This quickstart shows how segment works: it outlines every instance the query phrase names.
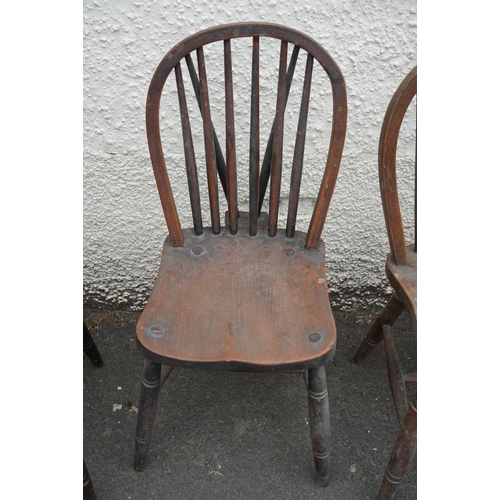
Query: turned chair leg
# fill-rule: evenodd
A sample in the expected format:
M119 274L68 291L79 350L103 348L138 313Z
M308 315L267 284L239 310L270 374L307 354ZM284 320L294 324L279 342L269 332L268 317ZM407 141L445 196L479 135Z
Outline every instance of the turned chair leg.
M389 383L394 403L400 426L402 426L405 418L408 411L408 407L404 375L403 375L396 348L394 334L394 330L388 325L383 325L384 339L384 345L385 349Z
M385 472L381 487L379 491L378 500L392 500L395 496L398 485L402 480L412 460L416 450L417 444L417 397L416 395L410 405L402 426L400 430L394 447L387 467Z
M83 323L83 349L85 353L93 363L95 366L100 367L104 364L101 356L85 323Z
M316 473L316 480L318 485L324 487L328 486L329 482L329 468L330 456L329 452L330 436L330 427L329 404L325 368L325 366L309 370L307 376L308 391L309 413L312 448Z
M96 496L94 488L88 471L84 460L83 462L83 500L96 500Z
M145 467L147 463L148 453L157 406L160 389L161 365L150 360L146 359L144 363L144 367L138 414L135 442L135 447L134 468L138 471L142 471Z
M354 362L357 364L363 364L366 360L383 339L383 325L388 325L392 326L396 321L404 309L404 304L393 294L383 310L373 324L359 348L354 357Z

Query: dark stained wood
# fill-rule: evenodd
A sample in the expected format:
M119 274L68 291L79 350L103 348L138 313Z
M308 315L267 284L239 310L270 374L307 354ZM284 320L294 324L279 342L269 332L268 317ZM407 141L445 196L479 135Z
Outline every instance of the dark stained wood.
M330 445L329 404L325 370L325 366L319 366L321 367L309 370L307 378L309 411L310 428L314 462L315 462L317 484L322 487L328 486L329 482L329 470L330 454L329 449Z
M173 367L263 372L276 371L307 371L313 453L318 485L328 485L329 443L329 416L324 365L333 357L336 341L336 328L329 301L321 233L336 179L344 141L347 112L345 82L339 68L327 51L311 38L293 29L270 23L236 23L207 29L186 38L168 52L155 71L148 92L146 123L152 162L169 233L153 290L136 328L137 343L147 358L139 408L136 441L135 468L141 470L145 468L159 391ZM298 231L287 234L278 225L285 109L300 49L305 51L308 58L294 166L292 193L293 203L297 206L313 60L325 71L331 83L332 113L331 137L323 179L308 235ZM160 96L166 80L173 70L177 78L188 173L195 174L194 149L189 138L189 123L180 63L185 58L202 115L212 224L212 232L180 227L173 196L165 166L159 128ZM234 115L239 102L234 102L232 74L232 38L252 38L252 72L249 147L249 213L238 211L237 164ZM261 113L259 93L260 40L263 36L281 41L277 107L261 173L259 148ZM210 113L209 95L203 48L214 42L224 43L224 83L225 89L227 185L219 156L218 143ZM221 230L217 192L217 171L226 194L229 208L225 215L226 229ZM259 210L271 175L271 224L268 216ZM287 71L286 46L294 46ZM195 50L198 61L198 74L190 56Z
M231 44L230 40L224 40L224 56L225 78L226 116L226 147L227 167L228 189L228 201L230 224L230 233L234 236L238 231L238 214L237 191L236 151L235 142L234 110L233 93L232 67L231 54Z
M191 208L193 219L195 234L199 235L203 233L203 229L197 169L188 111L180 62L175 66L175 70L177 85L182 127L187 177L191 204Z
M210 113L210 109L207 78L206 73L204 58L203 48L197 48L198 65L200 76L200 83L202 106L203 126L204 130L206 162L209 194L212 229L213 234L220 234L220 219L218 195L217 175L212 123Z
M226 197L228 196L227 187L227 176L226 165L220 144L213 124L212 125L212 131L214 142L215 153L217 169L220 181ZM186 64L189 72L193 88L198 104L201 113L203 113L203 108L201 94L201 88L197 73L190 54L185 55Z
M414 456L417 446L417 394L410 405L400 430L387 467L385 472L378 496L378 500L391 500L395 498L398 486L401 482Z
M259 180L259 215L261 212L263 203L270 175L271 167L271 161L274 138L274 122L273 122L264 157L262 164ZM295 70L297 60L300 49L296 44L293 49L288 68L286 78L285 107L287 102Z
M296 219L298 206L305 144L307 121L312 75L313 62L314 60L312 56L308 54L302 97L300 112L299 117L292 169L290 187L289 203L286 230L286 234L288 238L293 238L295 230Z
M257 233L258 201L259 171L259 139L260 141L259 129L259 37L254 37L252 49L252 70L251 103L250 139L249 168L249 234L254 237Z
M284 125L285 101L286 72L287 52L287 42L282 41L281 46L279 69L277 97L276 115L274 123L273 146L272 154L271 171L270 205L269 208L269 236L274 237L277 231L278 217L280 198L283 141Z
M92 362L95 366L99 367L103 366L103 361L100 353L85 323L83 323L83 348L84 352Z
M158 399L161 386L161 365L147 358L145 358L144 365L143 376L139 404L135 444L134 469L141 472L145 467L147 463L148 453L154 421L156 414Z

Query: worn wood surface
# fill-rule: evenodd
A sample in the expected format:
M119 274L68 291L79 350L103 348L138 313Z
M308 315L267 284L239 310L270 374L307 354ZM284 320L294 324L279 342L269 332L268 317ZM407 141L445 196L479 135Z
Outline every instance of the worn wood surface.
M197 237L192 230L184 230L184 248L172 248L169 242L165 243L158 276L150 297L137 325L137 339L147 355L164 364L226 369L261 370L300 369L319 366L332 357L336 339L335 325L328 297L324 261L324 245L315 250L306 250L304 246L306 235L297 231L293 239L286 238L283 230L279 230L275 238L270 238L266 233L266 221L260 217L261 224L257 236L252 238L248 234L233 237L226 228L217 237L207 232ZM248 224L242 216L240 226Z

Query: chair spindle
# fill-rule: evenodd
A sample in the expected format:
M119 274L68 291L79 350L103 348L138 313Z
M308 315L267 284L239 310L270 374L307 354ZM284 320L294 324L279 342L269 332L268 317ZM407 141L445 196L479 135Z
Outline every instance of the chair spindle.
M305 73L303 91L296 137L290 185L290 192L286 233L286 237L293 238L295 230L301 180L306 135L309 104L313 65L314 59L312 55L308 54Z
M214 138L215 153L217 164L217 168L219 176L226 197L227 199L227 176L226 165L219 141L212 123L213 136ZM199 107L201 113L202 111L202 105L200 85L196 71L190 54L187 54L185 58L196 97Z
M252 75L251 98L250 144L249 165L249 234L254 237L257 233L259 173L259 37L253 37L252 58Z
M271 170L270 205L269 210L269 237L275 237L277 229L280 196L282 161L284 123L286 79L287 45L287 41L281 41L281 47L279 69L277 99L275 125L273 137L273 144Z
M261 211L270 175L271 165L271 160L274 131L275 126L273 122L262 165L259 181L259 215ZM300 47L295 45L291 56L286 78L286 85L285 106L288 98L293 78Z
M224 57L225 79L226 122L226 144L227 174L228 188L227 192L228 200L230 234L235 235L238 231L238 220L237 187L236 157L235 140L234 113L233 92L232 69L231 51L230 38L224 41Z
M195 158L192 136L182 74L180 63L175 66L175 72L177 84L182 127L187 176L192 213L193 218L194 230L196 235L201 235L203 231L201 208L197 169Z
M202 112L205 143L205 150L207 171L212 230L213 234L220 234L220 220L218 196L217 174L214 143L213 129L210 112L209 98L203 47L197 49L198 66L200 75L200 84L202 107Z

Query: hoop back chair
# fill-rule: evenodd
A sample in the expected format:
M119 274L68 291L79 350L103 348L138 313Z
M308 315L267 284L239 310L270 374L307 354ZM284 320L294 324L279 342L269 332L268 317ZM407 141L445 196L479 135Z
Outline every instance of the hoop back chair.
M347 106L344 79L336 63L319 44L304 34L283 26L266 23L239 23L210 28L188 37L170 50L160 63L153 77L148 91L146 121L150 155L169 234L164 244L159 271L151 294L136 327L138 345L146 357L139 406L134 467L139 471L145 467L160 388L174 367L257 372L282 371L304 371L308 387L312 444L318 484L326 486L329 480L329 406L324 365L335 354L336 330L328 296L324 263L324 246L321 235L339 169L345 134ZM333 98L332 129L325 170L307 233L295 231L313 67L315 60L329 76ZM159 113L161 93L167 78L173 71L176 79L193 228L181 228L166 168L160 137ZM248 178L249 208L247 213L240 211L238 204L232 60L232 39L243 37L251 38L251 98ZM285 108L299 52L307 53L307 59L290 182L288 215L285 229L277 227L280 200ZM275 60L266 62L279 66L276 109L266 152L260 166L259 43L263 37L277 39L281 49ZM184 59L202 116L211 227L203 227L198 175L182 70ZM211 114L204 46L218 43L223 46L224 68L226 154L224 158ZM227 200L226 224L222 226L218 196L219 180ZM261 210L266 189L270 180L269 215ZM289 44L292 48L287 69Z
M415 155L415 243L410 245L406 244L397 187L396 170L396 157L397 143L402 122L410 104L417 93L417 66L403 80L393 96L386 113L382 127L379 145L379 179L385 219L390 246L390 252L386 261L386 273L394 292L385 307L371 327L353 359L358 364L363 363L383 339L390 386L400 426L400 432L396 441L379 493L379 500L393 498L396 493L397 486L401 481L416 451L417 395L409 405L404 383L417 381L417 374L403 374L401 368L396 349L394 333L392 327L404 309L408 311L415 334L417 330L417 257L416 174L417 164Z

